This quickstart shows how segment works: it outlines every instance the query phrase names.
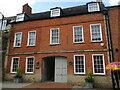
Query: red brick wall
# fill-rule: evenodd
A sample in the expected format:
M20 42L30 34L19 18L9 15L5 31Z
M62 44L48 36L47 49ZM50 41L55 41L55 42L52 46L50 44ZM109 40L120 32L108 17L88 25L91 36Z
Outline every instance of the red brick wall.
M10 53L20 53L31 52L50 51L56 51L75 50L80 50L99 49L107 49L106 45L105 26L103 18L104 20L104 18L102 14L87 14L89 15L73 16L71 17L57 18L45 20L40 20L28 22L18 23L14 25L13 24L13 29L10 44ZM43 54L25 55L15 55L20 57L20 67L23 67L22 70L24 72L26 57L29 56L35 56L35 60L38 61L40 61L40 68L42 68L42 59L43 57L52 56L66 56L69 63L69 61L70 61L74 62L73 55L78 54L85 54L86 61L85 62L86 70L91 69L92 69L92 54L104 54L105 56L105 65L107 65L108 59L107 52L86 52L80 53L70 53L52 54ZM90 36L90 24L99 24L100 22L102 29L102 33L103 43L105 43L105 47L101 47L100 43L91 43ZM84 35L84 39L85 43L81 44L73 44L73 26L80 26L82 25L83 27ZM52 28L60 28L60 45L52 46L50 46L50 29ZM27 47L27 43L28 31L32 31L30 30L36 30L37 34L36 35L36 46L34 47ZM20 48L15 48L13 47L14 35L15 32L22 32L22 43ZM68 74L73 74L74 65L71 65L71 67L68 63ZM15 56L9 56L7 72L7 73L11 72L8 70L10 70L11 58Z
M87 52L79 53L81 52L77 53L68 53L54 54L43 54L29 55L19 55L9 56L8 63L7 73L10 73L10 70L12 57L20 57L20 63L19 64L21 68L23 73L25 73L25 67L26 61L26 57L30 56L34 56L35 57L34 68L34 73L37 72L35 71L40 69L35 69L36 67L40 67L41 71L42 69L42 60L44 57L53 56L63 56L67 57L67 66L68 70L67 68L68 72L69 75L74 75L74 55L78 55L81 54L85 55L85 71L89 70L93 70L92 65L93 67L92 62L92 54L104 54L104 57L105 67L108 63L107 53L105 52ZM36 61L39 61L40 63L40 65L38 66L35 65ZM71 65L69 65L70 60L73 64ZM108 73L108 71L106 71L106 76Z
M53 19L46 20L42 20L27 22L19 23L14 25L13 27L13 31L11 39L10 48L11 46L10 53L16 53L29 52L46 51L54 51L71 50L75 50L96 49L104 49L106 48L106 45L105 46L105 47L101 47L100 44L101 43L91 43L90 36L90 24L96 24L101 23L102 30L103 42L106 44L106 41L105 30L103 16L102 14L92 14L88 15L85 15L69 17ZM72 36L73 30L73 26L79 26L82 25L84 30L84 35L85 43L83 44L73 44L73 34ZM60 28L60 45L54 46L50 46L50 29L52 28ZM36 46L34 47L27 47L27 43L28 31L32 31L30 30L36 30L37 34L36 41ZM22 32L22 41L21 48L14 48L13 45L14 37L14 33L16 33L17 32ZM77 23L78 22L86 22L84 23ZM95 20L102 20L100 21L93 21ZM76 24L68 24L70 23L74 23ZM88 21L92 21L93 22L88 22ZM60 25L63 24L65 25ZM37 27L39 28L34 28ZM59 26L56 26L57 25Z
M111 34L112 38L113 50L114 57L114 61L120 61L120 17L119 19L120 15L119 12L120 14L120 8L118 9L119 8L114 8L109 11L110 22ZM118 47L119 51L117 52L116 50Z

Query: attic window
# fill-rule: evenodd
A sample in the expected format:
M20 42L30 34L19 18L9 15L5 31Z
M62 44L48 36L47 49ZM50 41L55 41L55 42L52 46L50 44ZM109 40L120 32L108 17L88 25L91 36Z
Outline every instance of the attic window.
M99 4L97 3L92 3L88 4L88 10L89 12L100 11L99 6Z
M23 21L24 21L24 16L26 15L22 14L17 14L16 18L16 22Z
M55 17L60 16L60 9L58 8L56 9L52 9L51 12L51 17Z

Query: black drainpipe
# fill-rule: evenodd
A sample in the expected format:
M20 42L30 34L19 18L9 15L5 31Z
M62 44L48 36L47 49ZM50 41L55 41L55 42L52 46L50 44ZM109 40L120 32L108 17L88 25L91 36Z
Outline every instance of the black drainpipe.
M110 27L110 23L109 19L108 10L104 10L103 13L105 19L106 31L107 36L107 40L108 46L107 44L109 56L109 60L110 64L112 62L114 62L113 49L112 44L112 40ZM113 88L115 88L115 84L113 75L113 71L111 69L111 76Z

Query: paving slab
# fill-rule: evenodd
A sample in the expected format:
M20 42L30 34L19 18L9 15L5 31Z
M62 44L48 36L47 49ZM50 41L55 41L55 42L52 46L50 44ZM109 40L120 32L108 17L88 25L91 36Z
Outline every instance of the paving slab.
M2 83L2 88L21 88L28 85L33 84L28 82L19 83L15 83L12 81L5 81L3 82Z

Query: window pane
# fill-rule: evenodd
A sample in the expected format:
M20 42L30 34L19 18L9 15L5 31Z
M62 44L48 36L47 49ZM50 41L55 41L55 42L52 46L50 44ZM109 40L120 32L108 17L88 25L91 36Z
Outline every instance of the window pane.
M28 45L32 46L35 45L36 33L35 31L31 31L33 32L29 32L29 40L28 43L29 41Z
M100 27L99 23L98 25L91 25L91 29L92 39L93 42L97 42L102 40L100 28Z
M54 9L52 10L51 11L51 17L60 16L60 9Z
M84 69L84 56L75 56L75 73L81 73L81 74L85 72Z
M51 29L51 44L58 44L59 42L59 33L58 29Z
M78 42L83 42L83 35L82 31L83 33L82 27L74 27L74 42L80 43Z
M96 74L101 73L99 74L104 73L104 69L103 60L103 55L95 55L93 56L94 64L94 73L98 73Z
M15 39L14 42L15 40L14 44L15 42L14 46L16 47L21 45L21 40L22 34L20 33L16 33L15 35Z
M98 11L99 11L99 4L97 3L90 3L92 4L88 4L88 8L89 12Z
M27 58L27 72L33 72L34 64L34 58Z
M12 72L16 72L18 67L19 62L19 58L13 58L12 61L13 59L12 64Z

